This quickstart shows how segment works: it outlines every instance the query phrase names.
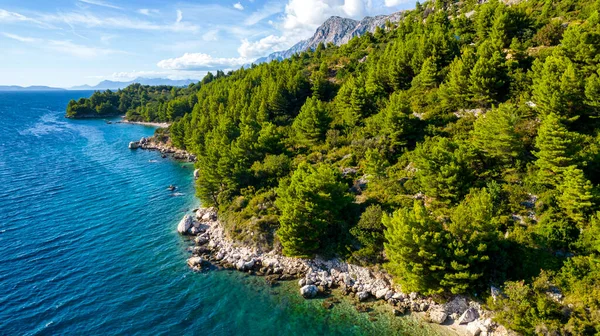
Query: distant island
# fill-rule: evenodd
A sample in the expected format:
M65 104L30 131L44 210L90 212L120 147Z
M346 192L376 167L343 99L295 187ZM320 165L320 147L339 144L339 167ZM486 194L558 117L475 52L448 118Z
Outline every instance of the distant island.
M67 90L63 88L59 88L44 86L31 86L25 87L13 85L5 86L7 85L0 85L0 92L7 92L28 91L63 91Z
M186 87L199 81L196 80L189 79L179 80L174 80L163 78L144 78L140 77L130 81L121 82L117 81L105 80L93 86L89 85L83 85L66 88L61 88L45 86L28 86L26 87L14 85L0 85L0 92L34 91L56 91L79 90L116 90L123 89L133 84L147 85L152 86Z

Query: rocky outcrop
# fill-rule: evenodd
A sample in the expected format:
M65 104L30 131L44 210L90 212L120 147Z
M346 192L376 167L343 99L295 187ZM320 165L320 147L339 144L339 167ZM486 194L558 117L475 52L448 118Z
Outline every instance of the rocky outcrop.
M304 298L311 298L328 293L335 288L340 289L344 294L354 297L359 311L366 311L365 302L380 300L387 302L398 316L410 311L425 313L425 319L433 323L448 325L453 323L458 329L459 321L468 325L459 327L464 331L468 329L475 333L479 330L480 334L484 332L488 336L507 335L506 330L491 321L491 313L483 310L478 303L458 295L444 304L438 304L431 298L421 296L417 293L404 293L394 284L390 275L383 271L374 271L336 259L308 259L290 258L282 256L275 251L262 251L244 245L240 245L227 238L223 227L218 219L216 208L197 209L194 215L186 215L178 225L185 233L194 235L195 246L191 248L192 257L187 261L191 268L198 271L213 267L231 269L262 276L271 284L281 280L289 280L298 279L299 291Z
M134 141L129 143L129 149L136 149L138 148L146 150L159 151L164 158L169 157L179 161L192 162L196 162L196 156L184 150L176 148L168 142L163 142L158 140L154 137L150 137L146 138L142 138L138 141Z

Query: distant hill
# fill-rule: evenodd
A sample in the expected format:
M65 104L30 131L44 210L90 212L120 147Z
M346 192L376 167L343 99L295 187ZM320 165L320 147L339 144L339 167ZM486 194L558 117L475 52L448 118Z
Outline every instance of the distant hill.
M13 85L9 85L11 86L0 86L0 92L6 92L27 91L63 91L66 89L44 86L31 86L25 87Z
M196 80L187 79L183 80L175 80L160 78L137 78L131 81L124 82L105 80L94 86L87 85L77 86L70 88L70 90L106 90L108 89L113 90L122 89L132 84L137 83L144 85L149 85L154 86L163 85L183 87L198 81Z
M330 42L338 46L346 43L355 36L360 36L368 32L374 32L377 27L384 27L387 21L393 22L397 22L403 17L403 12L398 12L388 15L381 15L373 17L366 17L360 21L336 16L332 16L319 27L311 38L299 42L289 49L284 51L275 52L265 57L260 58L252 63L258 64L275 60L282 60L290 57L295 54L311 49L315 49L320 43L328 44Z

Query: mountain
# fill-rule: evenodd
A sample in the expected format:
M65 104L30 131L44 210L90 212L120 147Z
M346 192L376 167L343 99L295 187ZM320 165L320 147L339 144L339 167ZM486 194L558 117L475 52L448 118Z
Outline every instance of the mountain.
M13 85L9 85L11 86L0 86L0 92L4 92L11 91L9 92L24 91L62 91L66 89L52 87L44 86L33 86L25 87Z
M373 17L366 17L360 21L336 16L332 16L319 27L311 38L299 42L288 50L275 52L265 57L260 58L252 63L258 64L275 60L282 60L288 58L297 53L316 48L321 43L328 44L330 42L338 46L346 43L355 36L360 36L368 32L374 32L377 27L384 27L387 21L394 22L398 22L402 17L404 12L400 11L389 15L381 15Z
M87 85L77 86L70 88L72 90L106 90L108 89L113 90L122 89L132 84L137 83L144 85L149 85L154 86L163 85L183 87L198 81L196 80L187 79L183 80L174 80L162 78L142 78L140 77L128 82L124 82L105 80L94 86Z

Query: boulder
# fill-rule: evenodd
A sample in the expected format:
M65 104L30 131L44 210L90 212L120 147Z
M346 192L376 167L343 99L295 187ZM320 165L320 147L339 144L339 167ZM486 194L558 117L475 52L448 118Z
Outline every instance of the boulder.
M246 261L242 259L240 259L235 265L237 270L242 271L246 271L251 270L254 266L256 262L256 260L254 259L249 260L251 261Z
M409 298L412 300L416 300L418 297L418 293L414 292L412 292L409 294Z
M467 335L472 336L479 336L481 332L481 325L478 321L474 321L469 323L468 323L466 327Z
M466 324L475 321L479 316L477 310L473 308L469 308L459 317L458 322L460 324Z
M139 142L138 142L133 141L129 143L128 148L131 149L138 149L139 147Z
M306 285L300 288L300 294L305 298L313 298L316 296L318 292L318 288L316 286L312 285Z
M205 210L202 215L201 219L205 221L216 221L217 219L217 212L215 208L211 207L212 208L205 209Z
M201 257L192 257L188 259L187 262L190 267L194 267L201 266L201 265L203 262L203 258Z
M361 291L357 293L357 297L360 302L365 301L369 298L370 294L369 292L365 291Z
M433 323L441 324L445 322L447 318L448 315L443 306L435 306L431 307L427 312L427 319Z
M388 291L386 288L384 288L376 291L375 295L376 299L383 299L386 295Z
M195 169L193 173L193 176L195 180L199 178L199 169Z
M203 245L209 242L209 239L207 237L203 236L199 236L195 238L195 243L198 245Z
M188 232L188 231L193 225L193 218L189 215L186 214L179 223L177 229L177 230L180 234L184 234Z

